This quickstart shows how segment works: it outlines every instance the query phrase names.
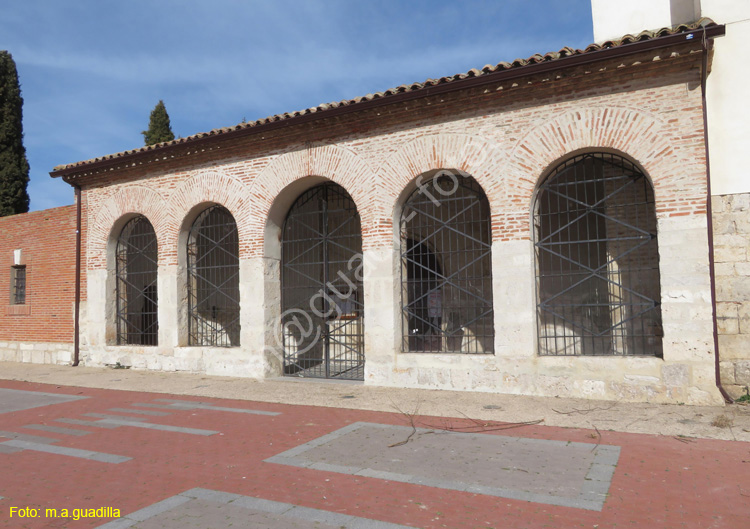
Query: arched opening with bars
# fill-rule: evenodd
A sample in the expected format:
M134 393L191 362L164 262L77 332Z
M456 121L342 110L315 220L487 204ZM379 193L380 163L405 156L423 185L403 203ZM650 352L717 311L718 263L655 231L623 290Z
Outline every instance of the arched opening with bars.
M219 205L209 207L198 216L190 228L187 244L188 335L188 344L192 346L207 346L230 347L240 345L239 263L239 246L237 226L233 217L227 209Z
M158 345L158 313L157 290L158 247L155 232L150 222L143 216L137 216L126 223L117 240L115 255L116 281L117 345Z
M649 180L638 167L621 156L605 153L590 153L577 156L559 165L539 187L534 210L538 341L539 355L662 355L662 334L657 226L653 189Z
M407 199L402 210L400 224L402 319L402 351L409 352L489 353L494 352L494 338L491 254L491 224L489 204L484 192L472 177L442 171L426 183L418 182L418 187Z
M361 222L355 203L342 186L329 182L314 187L301 194L290 208L283 227L281 242L282 257L281 263L282 326L285 375L317 378L364 379L364 303L362 283L362 247Z

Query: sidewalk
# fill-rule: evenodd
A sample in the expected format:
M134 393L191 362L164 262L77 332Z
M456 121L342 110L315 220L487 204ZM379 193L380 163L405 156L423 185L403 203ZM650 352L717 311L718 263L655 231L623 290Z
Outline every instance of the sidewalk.
M362 383L308 379L282 378L264 381L173 372L138 371L127 369L76 367L2 362L0 366L0 379L84 387L174 394L275 403L390 412L409 413L440 417L468 417L472 419L512 422L542 421L543 425L573 428L596 428L601 432L608 431L744 441L750 442L750 406L701 407L506 395L499 394L366 386ZM718 424L732 424L724 428L711 425L718 418Z

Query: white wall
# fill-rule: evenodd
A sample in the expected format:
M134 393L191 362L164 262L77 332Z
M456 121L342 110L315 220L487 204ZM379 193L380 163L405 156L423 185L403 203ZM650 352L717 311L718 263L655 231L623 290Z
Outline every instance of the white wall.
M712 195L724 195L750 192L750 69L747 65L747 57L750 52L750 0L702 0L702 15L726 25L726 36L714 40L714 53L711 70L707 82L707 102Z
M608 40L616 39L628 34L637 34L645 30L652 30L697 20L700 16L700 0L591 0L595 41L599 43ZM744 3L745 0L733 0L734 3ZM713 0L718 4L722 0Z
M627 0L591 0L595 41L600 42L619 38L627 34L636 34L644 30L651 30L697 20L706 17L726 26L726 35L714 40L715 49L710 74L707 81L707 104L712 190L712 195L724 195L750 192L750 105L747 100L750 89L750 70L747 66L747 58L750 53L750 0Z

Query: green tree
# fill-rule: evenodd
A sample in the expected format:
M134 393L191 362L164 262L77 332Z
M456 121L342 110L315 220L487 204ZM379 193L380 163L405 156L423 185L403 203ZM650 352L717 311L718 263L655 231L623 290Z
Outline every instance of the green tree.
M171 141L175 139L174 134L171 129L170 119L162 100L160 100L150 115L149 127L147 131L142 131L145 141L145 145L152 145L163 142Z
M29 208L29 198L27 190L29 179L29 167L23 142L22 110L23 102L16 66L10 52L0 50L0 216L4 216L27 212Z

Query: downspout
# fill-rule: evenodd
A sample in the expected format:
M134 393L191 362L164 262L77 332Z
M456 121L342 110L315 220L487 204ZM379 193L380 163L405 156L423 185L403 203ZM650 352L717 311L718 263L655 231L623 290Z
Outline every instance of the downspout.
M708 39L704 28L702 36L703 47L701 77L701 89L706 167L706 185L707 191L706 203L710 285L712 308L713 334L715 357L715 375L717 387L727 403L733 403L733 400L722 386L720 371L720 355L717 316L716 288L712 209L712 202L710 168L708 122L707 113L706 88L708 57L713 41Z
M76 210L76 254L75 277L75 296L74 319L74 357L72 365L74 367L79 365L80 345L80 311L81 277L81 241L82 219L81 188L79 185L73 184L75 192Z

